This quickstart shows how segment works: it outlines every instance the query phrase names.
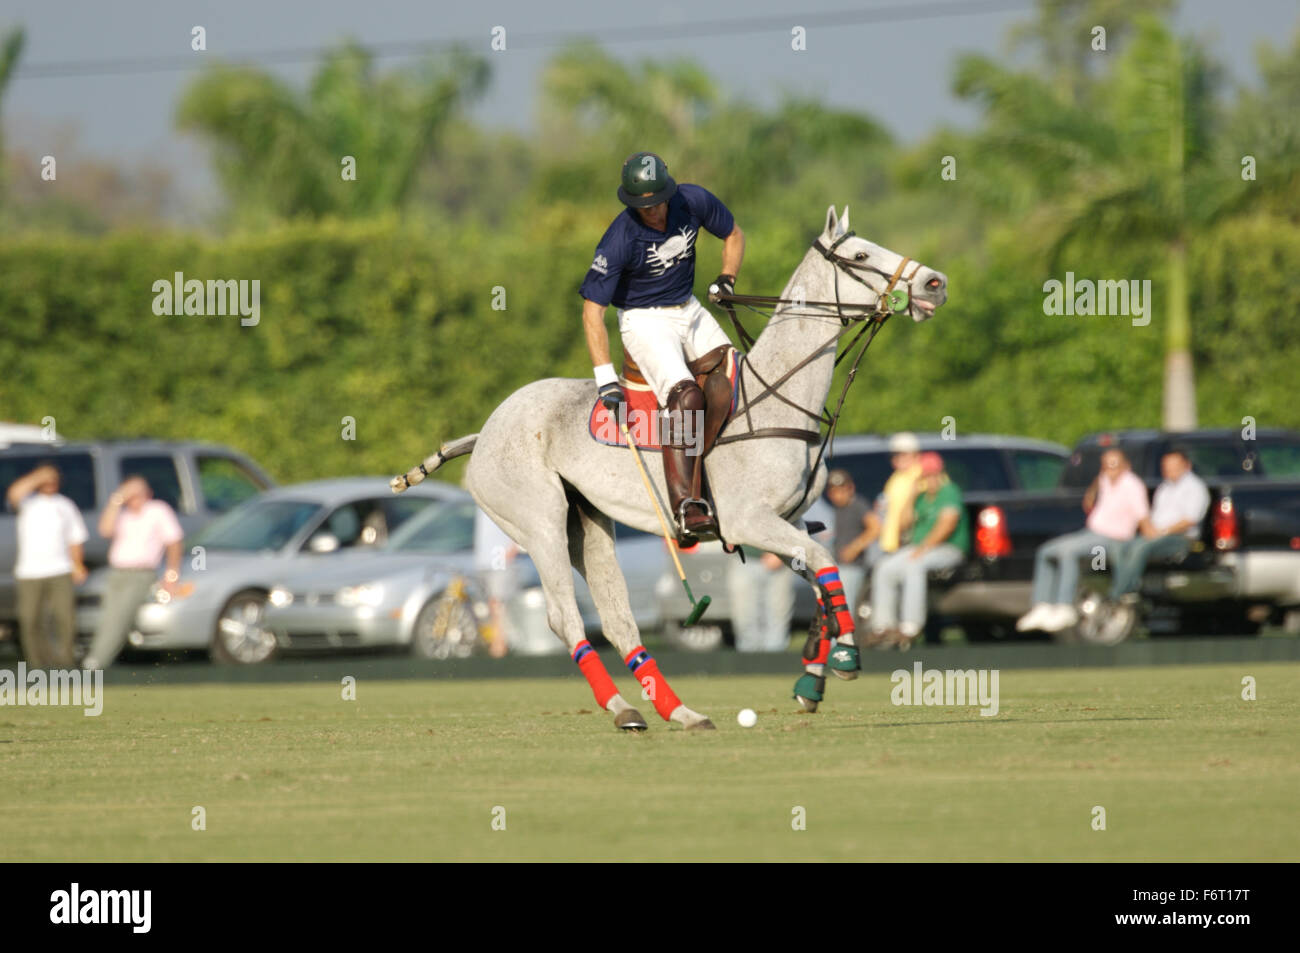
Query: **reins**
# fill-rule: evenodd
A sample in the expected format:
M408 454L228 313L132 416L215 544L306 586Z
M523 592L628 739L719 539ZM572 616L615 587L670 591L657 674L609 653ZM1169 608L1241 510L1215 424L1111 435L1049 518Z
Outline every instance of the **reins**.
M863 357L876 335L894 311L904 309L910 300L907 289L895 287L911 259L903 257L892 275L871 266L847 260L835 253L837 247L856 233L848 231L826 247L818 238L813 247L835 266L835 302L826 302L768 296L721 293L709 297L726 309L746 353L756 342L739 321L734 306L738 304L769 318L781 314L793 317L819 317L839 320L841 326L834 334L774 382L768 384L750 362L742 362L739 372L740 409L730 417L733 421L743 413L748 430L739 433L723 434L714 441L716 445L748 439L775 437L797 439L821 445L800 499L790 513L798 512L810 493L818 470L834 438L843 405ZM800 406L779 391L781 386L817 358L829 347L837 349L839 341L849 333L856 322L862 324L848 346L837 355L834 366L838 367L862 342L846 376L833 412L826 405L818 412ZM814 421L817 429L780 427L754 428L750 414L752 406L768 396L772 396ZM877 294L875 305L843 304L840 292L841 272ZM870 271L887 279L886 289L878 292L858 273ZM754 376L764 388L751 399L746 384L746 371ZM781 305L795 305L801 308L834 309L834 314L781 310ZM828 426L824 437L819 432L823 424Z

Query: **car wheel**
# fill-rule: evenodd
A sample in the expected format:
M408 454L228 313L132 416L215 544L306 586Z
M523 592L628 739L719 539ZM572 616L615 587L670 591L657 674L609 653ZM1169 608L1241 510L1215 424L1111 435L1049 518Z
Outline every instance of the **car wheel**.
M1116 645L1128 638L1136 627L1139 613L1136 605L1115 602L1102 598L1099 593L1089 592L1082 597L1076 607L1079 617L1075 630L1080 641L1090 644L1105 645Z
M220 663L246 665L263 663L273 658L278 648L274 635L262 625L266 603L267 592L249 589L237 593L223 607L216 623L211 650L212 659Z
M418 657L433 660L470 657L480 640L478 623L471 603L462 590L450 588L426 603L417 616L411 642L411 653Z

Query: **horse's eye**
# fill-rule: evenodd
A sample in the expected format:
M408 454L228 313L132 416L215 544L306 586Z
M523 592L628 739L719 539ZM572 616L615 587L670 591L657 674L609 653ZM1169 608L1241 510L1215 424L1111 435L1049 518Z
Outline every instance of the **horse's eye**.
M868 260L868 254L865 252L858 252L854 257L856 261L862 262Z

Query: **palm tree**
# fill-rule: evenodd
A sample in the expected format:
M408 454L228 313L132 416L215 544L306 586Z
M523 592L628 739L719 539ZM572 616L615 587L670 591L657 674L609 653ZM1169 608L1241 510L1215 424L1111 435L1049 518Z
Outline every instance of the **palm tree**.
M485 88L488 70L483 59L456 52L439 68L427 63L420 71L375 76L372 56L356 44L348 44L326 56L304 95L260 70L244 67L217 67L196 80L184 94L176 115L180 128L201 132L214 143L217 173L236 208L247 216L265 213L281 217L367 214L400 207L411 191L417 170L437 145L439 135L456 116L462 105ZM356 178L345 182L341 173L344 156L355 158Z
M764 111L744 102L725 99L714 79L693 62L648 60L630 67L593 45L583 43L563 51L548 64L542 82L542 124L548 138L543 145L552 158L543 175L542 196L588 200L592 181L611 182L611 172L625 156L642 149L661 152L672 170L689 170L692 180L703 182L721 195L778 197L809 163L818 161L834 166L842 179L844 170L864 166L864 150L884 148L891 138L877 122L857 113L830 109L809 100L788 99L774 110Z
M1225 173L1215 134L1220 121L1215 95L1219 77L1198 49L1173 37L1157 19L1143 16L1135 20L1135 35L1109 75L1068 94L1035 76L1010 72L985 57L966 57L958 67L957 93L984 103L989 124L979 143L986 160L1004 163L985 196L1002 206L1019 206L1048 249L1049 264L1054 271L1066 250L1083 241L1139 253L1158 248L1164 271L1165 358L1162 417L1166 430L1187 430L1197 425L1187 270L1187 245L1196 232L1234 211L1241 183Z
M1266 43L1258 49L1259 70L1262 81L1257 88L1244 88L1234 106L1229 140L1240 145L1238 163L1246 155L1253 156L1257 164L1257 186L1246 192L1259 203L1269 206L1273 212L1293 221L1300 220L1300 28L1292 34L1289 48L1276 49Z
M548 63L541 81L540 125L544 131L541 143L544 156L539 193L543 198L565 197L580 201L590 195L592 181L610 180L609 168L633 152L643 149L663 153L671 168L693 167L700 156L701 128L713 122L722 100L713 81L697 66L686 61L646 62L630 68L592 43L578 43L562 51Z
M1136 19L1145 14L1164 15L1174 6L1172 0L1039 0L1036 18L1012 27L1009 36L1013 48L1026 46L1037 49L1041 65L1057 97L1076 104L1081 100L1089 78L1095 74L1093 67L1104 60L1093 48L1092 32L1096 26L1104 26L1106 33L1106 53L1113 54L1131 37Z

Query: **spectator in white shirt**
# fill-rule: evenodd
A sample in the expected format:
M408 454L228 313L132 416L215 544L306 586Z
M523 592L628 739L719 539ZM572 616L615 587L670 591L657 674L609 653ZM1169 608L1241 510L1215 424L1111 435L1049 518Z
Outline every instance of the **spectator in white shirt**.
M173 509L165 502L152 498L151 488L142 476L130 476L120 486L101 515L98 527L100 535L112 540L108 556L110 566L92 643L84 664L85 669L99 669L111 665L124 644L139 608L149 597L165 552L167 565L162 588L173 594L178 584L183 532Z
M1136 601L1138 587L1147 563L1154 558L1168 558L1187 554L1192 542L1199 537L1201 525L1210 505L1210 495L1205 483L1192 472L1192 465L1187 450L1181 447L1173 447L1161 458L1162 482L1155 492L1150 516L1139 522L1139 535L1120 548L1115 558L1110 597L1115 600Z
M59 493L60 473L56 467L47 463L14 481L7 490L6 499L16 511L17 557L14 570L20 640L25 658L32 668L72 668L75 664L75 587L87 578L83 549L89 534L76 503ZM54 641L47 639L44 622L48 612L54 619Z

